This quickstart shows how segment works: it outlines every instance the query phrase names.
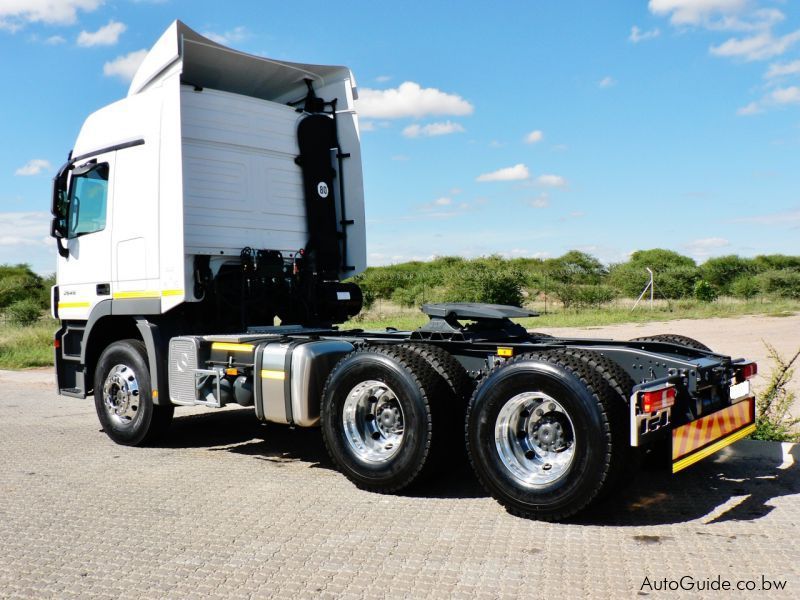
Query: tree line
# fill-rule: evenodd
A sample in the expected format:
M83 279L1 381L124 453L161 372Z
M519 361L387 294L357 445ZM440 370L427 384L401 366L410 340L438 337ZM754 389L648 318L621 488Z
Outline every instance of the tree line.
M573 250L559 257L546 259L524 258L505 259L497 255L472 259L448 256L424 262L416 261L380 267L371 267L353 279L361 286L367 307L379 299L390 300L404 306L418 306L425 302L463 301L521 305L526 301L544 297L555 299L567 308L603 305L617 298L637 298L649 281L648 267L654 272L655 297L671 300L691 298L709 302L721 296L750 299L760 296L800 299L800 256L762 255L750 258L731 255L711 258L699 265L690 257L665 249L651 249L634 252L627 261L606 266L589 253Z

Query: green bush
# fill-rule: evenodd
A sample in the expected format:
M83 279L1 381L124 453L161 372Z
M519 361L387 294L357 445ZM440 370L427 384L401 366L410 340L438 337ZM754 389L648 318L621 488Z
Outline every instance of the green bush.
M800 272L791 270L773 270L764 272L758 276L763 291L767 294L783 298L796 299L800 299Z
M592 306L598 307L611 301L617 296L616 291L609 286L603 285L589 285L557 284L552 291L565 308L580 308Z
M519 270L496 264L494 260L485 259L471 262L468 268L464 269L451 270L446 276L446 287L442 300L456 302L480 302L520 306L523 300L522 287L525 282L525 275Z
M42 278L31 271L27 265L18 265L14 266L0 265L0 308L5 308L17 301L29 298L35 298L42 308L49 303L49 289L45 289Z
M732 285L734 281L741 277L755 274L758 269L753 259L745 258L734 255L729 255L710 259L701 265L700 269L703 279L707 281L718 290L721 294L728 294L732 293Z
M595 257L583 252L572 250L558 258L545 260L543 266L548 275L558 282L569 284L595 284L600 282L601 278L607 274L607 270Z
M747 300L751 299L757 296L761 290L761 287L756 277L749 275L743 275L734 280L730 286L730 290L733 296Z
M37 322L41 316L42 310L39 302L34 298L26 298L28 299L18 300L8 306L5 312L9 320L13 325L22 326L29 326Z
M655 282L656 294L660 297L668 299L678 299L690 297L695 293L696 286L700 278L700 272L697 267L689 266L677 266L655 274Z
M718 293L711 284L704 280L699 280L695 283L694 290L694 297L702 302L712 302L718 298Z

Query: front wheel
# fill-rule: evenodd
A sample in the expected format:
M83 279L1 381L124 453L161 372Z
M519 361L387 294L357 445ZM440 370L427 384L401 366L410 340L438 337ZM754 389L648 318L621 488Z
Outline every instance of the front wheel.
M150 443L163 433L170 424L175 407L155 405L152 400L151 384L145 346L140 340L122 340L109 345L100 356L95 371L94 389L95 407L100 422L107 435L118 444L135 446Z

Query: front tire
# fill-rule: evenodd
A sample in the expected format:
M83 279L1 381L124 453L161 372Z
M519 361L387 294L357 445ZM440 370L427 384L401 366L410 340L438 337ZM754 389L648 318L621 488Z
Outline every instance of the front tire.
M481 383L471 401L467 421L467 442L471 462L478 478L487 491L513 514L545 520L561 520L578 512L595 499L606 484L618 449L609 422L609 405L612 400L603 391L592 388L589 367L557 353L545 353L534 355L523 355L497 368Z
M142 341L130 339L113 343L104 350L99 359L95 371L94 390L95 406L98 417L105 433L118 444L136 446L152 443L167 429L173 417L174 407L155 405L152 400L152 390L145 346Z

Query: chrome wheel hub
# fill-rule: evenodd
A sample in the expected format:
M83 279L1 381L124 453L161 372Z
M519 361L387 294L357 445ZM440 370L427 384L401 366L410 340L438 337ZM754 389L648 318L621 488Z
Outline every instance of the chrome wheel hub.
M349 392L344 403L342 416L345 438L352 451L360 460L370 463L379 463L388 461L398 452L403 442L404 430L404 417L402 408L396 395L384 382L369 380L360 383Z
M135 372L128 366L120 364L112 368L105 380L102 392L103 396L103 405L109 418L119 427L129 427L137 415L140 405L140 393L138 381Z
M576 441L572 422L570 416L559 402L543 392L524 392L511 398L501 409L495 424L495 445L500 459L511 475L526 488L537 488L547 485L559 479L567 472L573 461Z

